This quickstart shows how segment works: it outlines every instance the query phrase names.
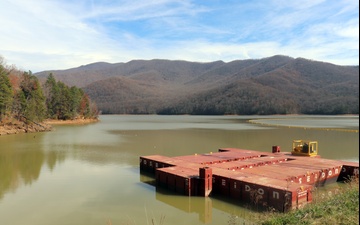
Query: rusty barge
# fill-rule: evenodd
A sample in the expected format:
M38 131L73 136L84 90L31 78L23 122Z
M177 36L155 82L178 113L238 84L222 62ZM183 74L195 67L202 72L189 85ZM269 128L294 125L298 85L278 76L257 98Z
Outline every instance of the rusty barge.
M175 192L188 196L223 196L242 203L254 204L284 212L299 208L312 201L312 192L315 186L322 186L332 182L340 182L355 176L358 177L359 167L359 163L324 159L318 156L314 157L306 157L284 152L280 152L280 146L273 146L272 152L261 152L257 151L232 148L222 148L214 153L198 154L174 157L169 157L158 155L140 156L140 171L154 174L156 186L164 187Z

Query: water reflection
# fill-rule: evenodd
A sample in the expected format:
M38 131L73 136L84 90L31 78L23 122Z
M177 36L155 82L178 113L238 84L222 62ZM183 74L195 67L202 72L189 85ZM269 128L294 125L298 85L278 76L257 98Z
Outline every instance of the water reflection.
M41 139L41 135L38 136L34 135L23 135L21 134L17 136L20 141L14 142L14 145L7 145L6 143L1 145L2 147L0 153L0 200L6 192L10 191L14 192L19 186L24 185L30 185L39 178L40 174L41 168L45 160L45 156L40 144L35 138ZM9 137L4 138L6 142L6 140L15 141L15 135ZM23 144L25 143L30 143L30 146Z
M246 207L248 206L242 205L245 207L239 207L240 202L227 198L215 197L207 197L191 196L189 197L178 194L161 187L155 187L155 181L151 174L141 172L140 181L147 184L155 189L154 191L155 199L162 202L187 214L196 214L200 222L206 224L218 223L216 219L217 215L216 211L213 211L214 208L220 212L228 214L229 218L226 219L230 221L233 220L234 223L229 224L237 224L241 222L247 224L252 220L252 211Z

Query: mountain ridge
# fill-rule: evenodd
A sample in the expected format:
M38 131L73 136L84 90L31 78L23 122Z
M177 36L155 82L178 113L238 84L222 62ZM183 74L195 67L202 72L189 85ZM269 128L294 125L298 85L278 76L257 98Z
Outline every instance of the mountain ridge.
M303 58L294 58L282 55L275 56L259 59L236 60L229 62L218 61L201 63L178 60L155 59L149 60L133 60L126 63L113 63L99 62L65 70L45 71L34 74L43 80L49 73L53 73L54 77L70 86L74 85L82 88L96 103L103 113L130 114L144 113L149 114L236 114L287 114L291 113L306 114L358 114L359 104L359 66L341 66L325 62L310 60Z

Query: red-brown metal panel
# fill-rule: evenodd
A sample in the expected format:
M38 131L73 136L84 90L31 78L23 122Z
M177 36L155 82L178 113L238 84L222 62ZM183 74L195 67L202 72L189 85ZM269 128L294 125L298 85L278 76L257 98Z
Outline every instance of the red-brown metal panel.
M251 182L245 181L244 180L241 184L242 201L243 200L247 201L246 202L259 207L267 207L272 203L268 202L269 194L270 190L272 189L267 186Z
M181 156L175 157L175 159L179 159L181 160L204 165L209 164L220 163L225 160L223 160L217 157L214 157L210 154L205 154L207 155L201 154L197 155L193 155Z
M256 158L261 157L261 153L260 152L252 151L243 151L245 152L239 151L224 151L226 152L221 152L213 153L213 155L222 158L226 158L230 159L227 161L233 161L246 159L251 158Z
M299 166L298 167L308 167L316 169L320 169L324 168L341 166L343 165L341 162L333 160L324 159L320 158L304 157L299 157L294 159L290 158L289 160L283 163Z
M163 171L159 170L157 170L156 173L156 182L157 186L160 186L167 187L167 173Z
M226 196L226 197L230 195L230 178L226 177L219 177L219 182L221 182L217 185L220 187L219 190L221 192L219 192L222 196Z
M158 168L156 171L156 179L160 181L156 183L160 184L158 185L164 186L170 189L171 190L178 191L187 195L189 194L191 187L190 185L186 187L186 183L192 183L186 180L188 180L193 176L197 174L193 169L181 168L173 167L169 167L167 168Z
M228 162L236 160L238 160L238 156L240 155L236 154L230 154L226 152L225 153L223 152L217 152L215 153L211 153L210 155L216 159L222 162ZM208 155L210 154L206 154L204 155Z
M222 193L226 195L226 197L229 193L229 189L228 191L229 185L229 178L237 172L222 169L220 168L212 167L213 173L212 194L215 194L222 195Z
M314 184L316 181L315 176L319 171L315 169L310 168L300 168L296 167L288 166L285 164L275 164L277 165L272 165L271 168L276 169L278 173L288 175L291 181L301 184Z
M237 178L230 178L229 181L229 188L230 186L229 192L231 198L236 200L240 200L242 199L241 196L242 195L241 188L242 184L240 183L242 182L240 178L236 179Z
M311 184L315 182L314 177L315 173L319 172L315 170L310 170L281 166L279 166L275 164L276 165L270 165L252 168L243 170L244 173L255 174L265 177L269 177L290 182L295 182L303 184Z
M140 157L140 170L149 171L147 172L155 173L155 169L159 167L165 167L172 166L176 165L174 160L171 158L158 155L152 155L150 156L144 156Z
M272 153L278 153L282 150L280 150L280 146L272 146Z
M173 166L175 167L159 168L158 167L157 171L163 171L169 174L174 174L172 175L180 176L185 178L194 176L198 176L198 170L196 169L183 167L177 166Z
M188 195L188 197L191 193L191 188L190 186L191 182L189 182L189 180L190 178L180 176L176 176L175 178L176 188L176 192L180 193L184 195Z
M343 162L343 166L341 170L340 174L337 181L348 181L350 180L354 177L359 177L359 165L358 163L348 162Z
M226 170L240 170L242 168L246 168L247 166L247 164L245 163L238 163L241 161L230 161L232 162L220 163L211 165L211 167L220 168Z
M223 177L219 175L215 174L213 176L212 193L216 195L221 194L221 189L222 189L221 185L222 183L222 179L228 179L225 177Z
M281 180L274 179L266 177L260 177L254 174L254 176L243 178L244 185L245 183L243 194L243 198L250 202L257 200L265 204L265 202L262 202L264 198L260 199L254 199L254 192L251 196L251 190L257 190L262 187L264 188L264 192L266 194L265 188L267 188L268 200L266 204L277 209L284 208L284 210L288 209L297 208L297 198L299 190L311 190L311 185L302 185L295 183L288 182ZM263 189L259 192L262 193Z
M234 164L237 165L238 165L238 167L240 170L248 168L252 168L257 166L257 163L253 161L249 160L251 159L245 159L247 160L235 161Z
M270 165L275 164L286 161L288 159L284 157L277 157L269 156L265 156L267 157L263 157L253 158L249 159L249 161L257 163L258 161L258 165Z
M285 174L281 173L278 169L277 171L276 168L272 168L271 166L266 166L262 167L255 167L247 169L244 169L242 172L253 175L257 175L263 177L267 177L282 180L290 180L292 176L289 174Z
M268 152L264 152L252 150L241 149L235 148L221 148L217 150L220 152L226 152L242 154L255 155L253 156L258 155L260 157L262 155L272 155L272 154Z
M309 163L298 164L298 162L290 161L288 162L279 164L280 167L286 167L288 171L293 171L301 169L303 169L310 172L311 176L310 181L305 183L320 185L318 184L323 185L327 182L333 182L337 180L340 174L342 166L338 164L331 164L326 166L326 165L319 163L319 165L307 164ZM306 175L306 178L302 178L301 177L302 181L310 179ZM298 180L297 180L295 181L298 182L302 182Z
M212 185L213 179L212 172L212 168L206 167L202 168L199 168L199 195L204 196L209 196L212 191Z

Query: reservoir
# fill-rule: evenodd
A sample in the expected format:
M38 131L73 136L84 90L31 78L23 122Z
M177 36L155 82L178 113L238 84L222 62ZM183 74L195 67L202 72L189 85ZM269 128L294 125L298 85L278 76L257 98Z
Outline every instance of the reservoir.
M139 172L139 157L145 155L162 155L172 157L176 156L216 152L220 148L237 148L271 152L272 146L277 145L284 151L291 151L292 140L297 139L317 140L319 144L319 154L323 158L359 162L359 116L353 116L169 116L147 115L102 115L98 123L83 125L56 125L54 131L48 132L0 136L0 224L58 225L127 224L229 224L232 220L239 224L252 220L252 214L249 209L218 198L187 197L163 190L158 190L153 184L153 178Z

